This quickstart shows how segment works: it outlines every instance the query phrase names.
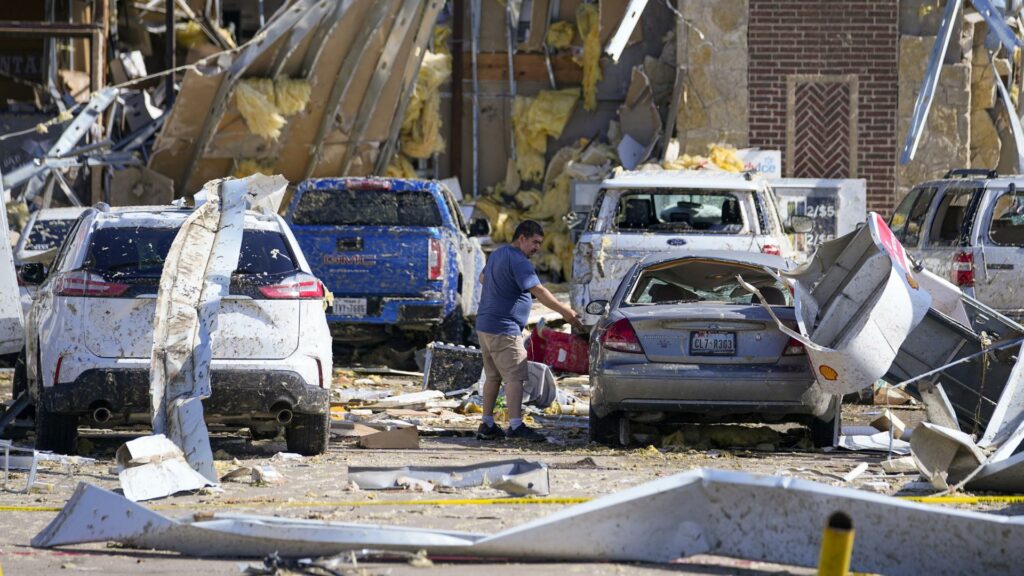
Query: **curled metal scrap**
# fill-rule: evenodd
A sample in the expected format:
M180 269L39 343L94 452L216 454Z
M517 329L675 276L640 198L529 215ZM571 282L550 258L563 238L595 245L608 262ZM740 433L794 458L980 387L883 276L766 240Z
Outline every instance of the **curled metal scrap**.
M287 519L278 517L215 514L212 518L174 520L130 502L119 495L88 484L80 484L62 512L31 541L36 548L113 540L143 547L181 552L188 555L263 557L275 551L291 557L329 556L348 550L366 548L403 551L426 550L429 554L581 561L601 560L664 562L695 554L710 554L800 566L817 565L821 530L830 514L841 509L860 527L854 547L851 570L895 574L1007 573L1024 563L1024 547L1011 545L1024 539L1024 519L930 506L876 494L789 478L700 469L657 480L606 496L493 535L438 530ZM937 550L956 550L957 554L935 554Z

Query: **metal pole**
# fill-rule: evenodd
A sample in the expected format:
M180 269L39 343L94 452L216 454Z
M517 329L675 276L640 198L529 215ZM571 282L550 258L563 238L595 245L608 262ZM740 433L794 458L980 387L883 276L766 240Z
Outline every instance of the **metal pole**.
M166 0L165 19L166 34L165 57L165 68L168 72L165 79L165 109L169 112L172 108L175 100L174 81L174 72L169 72L175 68L175 32L174 28L175 16L175 0Z
M473 103L472 126L472 138L473 148L472 153L473 175L472 190L474 198L479 196L479 123L480 107L479 96L478 59L480 36L480 14L481 4L480 0L472 0L471 5L472 64Z
M463 89L463 67L464 63L463 54L465 30L464 32L465 0L454 0L452 14L452 39L451 46L453 75L452 82L452 98L450 108L451 121L450 125L449 150L449 176L461 176L462 160L462 141Z

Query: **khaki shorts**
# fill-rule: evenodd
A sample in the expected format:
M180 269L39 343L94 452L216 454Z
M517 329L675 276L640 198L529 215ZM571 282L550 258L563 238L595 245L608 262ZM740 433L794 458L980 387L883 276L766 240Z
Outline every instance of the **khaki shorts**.
M478 332L478 336L483 357L485 383L492 384L515 382L525 383L528 378L528 371L527 354L522 335L497 335Z

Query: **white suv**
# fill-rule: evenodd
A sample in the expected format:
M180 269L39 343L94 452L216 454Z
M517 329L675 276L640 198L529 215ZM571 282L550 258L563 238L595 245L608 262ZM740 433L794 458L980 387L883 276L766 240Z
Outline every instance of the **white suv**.
M812 223L807 217L795 216L784 226L778 214L774 194L764 179L749 173L742 174L699 170L659 171L622 172L602 183L585 228L575 248L571 286L571 305L586 325L593 325L601 316L586 312L587 303L597 300L610 301L621 281L632 266L649 254L681 254L707 250L757 252L791 258L796 254L786 233L791 226L794 232L808 232Z
M150 423L149 377L156 295L165 257L177 232L192 210L169 207L98 208L88 210L75 224L44 281L41 264L28 264L20 271L26 281L41 282L26 324L25 377L15 383L15 397L26 385L35 408L37 448L65 452L73 451L79 422L108 427ZM254 438L274 437L284 427L289 451L310 455L325 452L329 434L329 391L332 369L331 340L323 308L324 287L313 275L287 224L278 216L247 212L238 267L231 278L229 295L223 299L212 340L211 397L203 402L207 423L232 428L248 427Z

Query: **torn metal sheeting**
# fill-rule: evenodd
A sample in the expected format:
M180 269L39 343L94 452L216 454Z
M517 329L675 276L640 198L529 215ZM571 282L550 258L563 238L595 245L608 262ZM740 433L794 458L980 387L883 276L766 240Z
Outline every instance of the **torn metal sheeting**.
M946 428L923 422L914 430L911 440L912 455L920 473L937 488L944 490L966 478L986 461L986 456L974 443L970 436L960 431Z
M867 225L859 230L820 245L809 262L792 271L779 273L782 281L793 288L798 332L784 324L761 298L762 306L773 318L781 331L804 344L818 383L825 392L842 395L855 392L873 383L886 374L908 334L921 322L930 307L931 299L927 291L920 289L903 248L878 213L869 213ZM758 293L757 289L740 279L747 291Z
M889 432L878 432L873 434L848 434L840 435L836 446L843 449L853 451L878 451L904 455L911 453L911 444L898 438L891 438Z
M991 491L1009 493L1020 493L1024 488L1024 451L1004 460L984 465L973 478L967 481L966 488L973 491Z
M409 477L429 482L436 486L455 488L464 488L478 486L487 486L505 491L516 496L535 495L545 496L549 494L548 466L543 463L519 459L467 466L408 466L397 468L349 467L348 479L354 482L362 489L380 489L399 488L399 478Z
M211 334L215 329L221 299L227 292L231 273L237 266L247 203L257 203L286 186L287 182L280 176L255 175L241 180L228 179L210 182L204 188L206 201L189 216L176 235L164 264L157 295L150 381L153 434L166 434L184 453L189 464L212 483L217 481L201 401L210 395Z
M11 441L0 439L0 447L3 451L3 475L2 488L7 491L10 470L28 470L25 487L14 492L27 493L32 487L35 482L39 453L33 449L22 448L14 445ZM18 453L27 454L19 457Z
M605 53L609 55L614 63L618 63L620 56L630 39L649 0L630 0L629 3L616 31L605 47Z
M955 19L959 12L963 0L948 0L945 9L929 58L922 86L917 96L906 139L900 159L900 164L906 164L914 159L920 140L923 134L938 83L942 65L955 27Z
M285 557L327 556L358 548L405 551L425 550L428 554L515 558L525 560L592 560L666 562L699 553L798 566L816 566L819 558L821 526L838 509L849 515L855 526L871 527L857 532L850 570L898 575L924 574L1005 573L1024 563L1024 548L1012 544L1024 540L1024 519L939 507L797 479L700 469L642 484L492 535L436 530L290 519L263 516L214 514L211 518L173 520L102 489L82 483L57 517L31 541L35 548L108 541L198 556L262 557L274 551ZM936 554L935 550L956 550L956 554ZM927 525L927 530L907 529Z
M165 497L181 492L197 490L215 484L195 470L186 461L182 450L162 434L138 438L127 442L116 451L115 458L119 467L118 477L125 497L132 501L142 501Z
M648 158L661 136L662 122L661 117L654 102L653 90L649 79L640 66L635 66L632 71L631 81L623 104L618 110L623 139L619 146L619 153L622 164L627 170L631 170Z

